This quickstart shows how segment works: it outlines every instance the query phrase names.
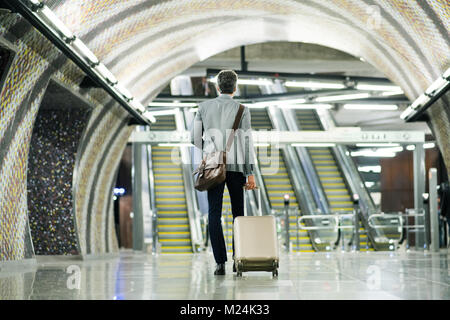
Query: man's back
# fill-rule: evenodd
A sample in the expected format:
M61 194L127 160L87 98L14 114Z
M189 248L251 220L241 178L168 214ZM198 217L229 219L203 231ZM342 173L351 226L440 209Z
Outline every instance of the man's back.
M193 142L196 146L205 152L222 151L226 150L226 142L230 134L240 104L227 94L223 94L218 97L201 103L198 110L191 133ZM244 172L246 175L252 171L254 162L253 151L253 144L251 136L251 122L249 109L246 106L234 142L230 151L227 155L227 170ZM201 143L201 137L203 131L205 133L203 149Z

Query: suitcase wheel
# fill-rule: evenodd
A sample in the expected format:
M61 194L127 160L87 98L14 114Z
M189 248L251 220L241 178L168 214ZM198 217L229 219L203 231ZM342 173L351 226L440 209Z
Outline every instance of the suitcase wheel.
M273 277L278 277L278 270L276 269L275 268L272 272Z
M236 267L237 277L242 277L243 264L242 261L239 261L236 263Z

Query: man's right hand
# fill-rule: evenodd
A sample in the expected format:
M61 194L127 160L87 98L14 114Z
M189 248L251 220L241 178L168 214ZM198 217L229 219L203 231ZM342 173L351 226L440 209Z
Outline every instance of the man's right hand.
M256 188L256 184L255 182L254 175L251 175L247 177L247 183L245 185L245 189L248 190L252 190Z

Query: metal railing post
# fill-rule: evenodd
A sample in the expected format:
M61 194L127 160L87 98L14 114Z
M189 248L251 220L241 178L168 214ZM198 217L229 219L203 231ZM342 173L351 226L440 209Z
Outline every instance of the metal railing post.
M289 216L289 201L290 199L289 194L285 194L284 197L284 207L286 219L285 227L286 229L286 248L287 252L290 252L290 245L289 226L290 221Z
M359 195L354 193L353 198L354 211L355 217L354 215L355 234L355 241L356 241L355 245L355 249L356 251L360 251L360 247L359 224Z
M430 248L431 242L430 223L429 198L429 194L424 192L423 197L423 205L425 216L425 222L424 220L425 228L425 234L424 249L429 250Z
M439 220L437 206L437 169L432 167L429 171L429 202L430 222L431 230L430 228L431 240L431 248L432 252L439 252L440 245L439 242Z

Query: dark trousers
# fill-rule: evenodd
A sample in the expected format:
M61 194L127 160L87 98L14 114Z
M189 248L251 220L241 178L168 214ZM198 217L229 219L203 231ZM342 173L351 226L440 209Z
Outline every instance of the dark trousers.
M221 220L224 188L226 183L230 195L233 220L238 216L244 216L244 192L243 187L246 181L245 176L240 172L226 171L226 181L215 187L207 191L209 208L208 211L209 229L209 233L214 256L216 263L221 264L227 262L227 254L226 247ZM233 247L233 255L234 253L234 245Z

